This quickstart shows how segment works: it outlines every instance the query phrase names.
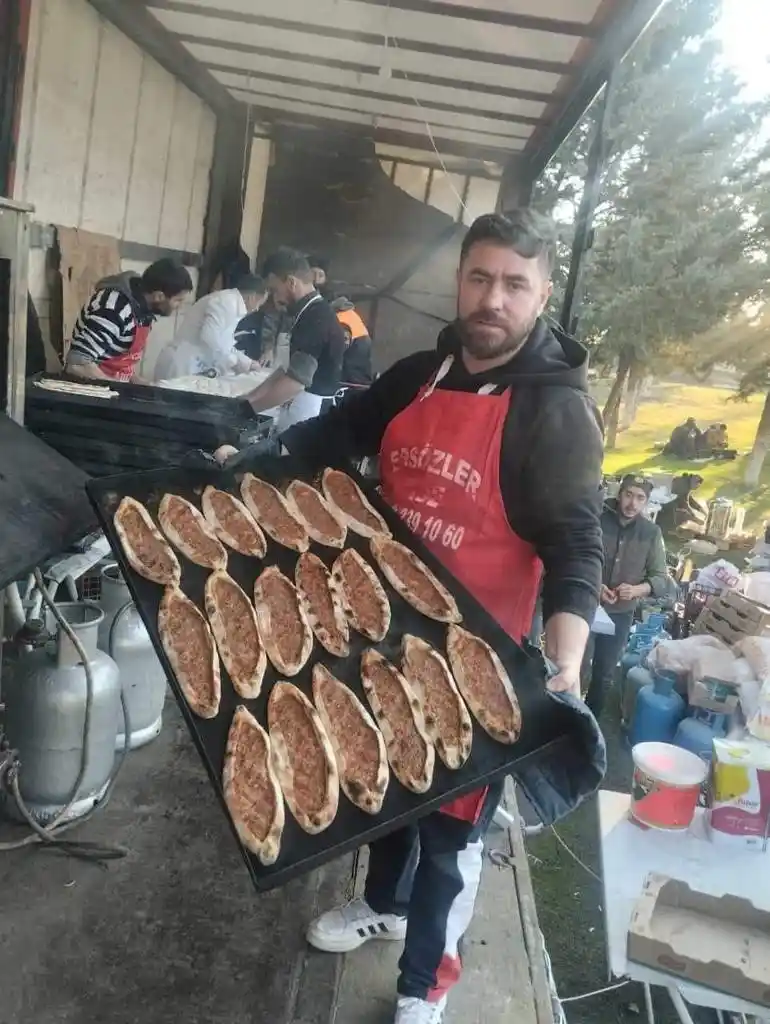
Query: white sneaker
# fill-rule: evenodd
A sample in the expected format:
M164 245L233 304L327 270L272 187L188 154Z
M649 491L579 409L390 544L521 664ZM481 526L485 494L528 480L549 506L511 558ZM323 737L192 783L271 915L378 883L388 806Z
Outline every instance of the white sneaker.
M439 1002L428 1002L420 999L408 997L399 997L394 1024L442 1024L447 998L445 995Z
M344 953L353 951L372 939L391 941L403 940L406 934L407 920L396 915L375 913L362 898L358 898L341 907L324 913L309 925L306 935L308 943L317 949L325 952Z

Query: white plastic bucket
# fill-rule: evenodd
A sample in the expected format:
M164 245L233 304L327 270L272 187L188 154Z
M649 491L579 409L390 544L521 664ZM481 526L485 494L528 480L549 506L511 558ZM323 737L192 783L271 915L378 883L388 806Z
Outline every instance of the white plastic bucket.
M632 754L634 765L631 811L632 816L641 823L652 828L668 830L684 830L689 827L693 819L700 792L708 772L708 765L696 755L671 744L656 742L644 742L633 747Z

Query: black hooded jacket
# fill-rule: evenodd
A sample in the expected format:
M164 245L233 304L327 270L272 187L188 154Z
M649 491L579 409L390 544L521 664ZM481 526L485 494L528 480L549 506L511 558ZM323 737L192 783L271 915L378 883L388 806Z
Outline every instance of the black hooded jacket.
M364 393L352 395L340 406L318 419L295 425L280 437L287 449L319 465L327 465L329 452L351 459L378 454L387 424L415 399L421 387L428 383L448 354L456 357L449 371L438 384L439 390L476 391L486 383L513 390L500 453L500 476L502 495L509 522L515 533L534 546L544 565L543 602L545 620L557 611L572 612L591 622L597 607L602 575L603 548L600 524L603 440L599 414L587 391L587 352L580 344L539 320L526 343L510 362L487 373L470 375L463 365L459 335L452 324L441 332L436 350L418 352L397 362Z

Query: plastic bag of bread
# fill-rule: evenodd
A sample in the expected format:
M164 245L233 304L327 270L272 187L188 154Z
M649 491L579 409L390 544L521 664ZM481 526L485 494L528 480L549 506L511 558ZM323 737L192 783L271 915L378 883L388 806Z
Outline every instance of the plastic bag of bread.
M690 673L693 662L707 651L728 652L734 660L735 656L731 654L729 647L715 637L708 635L696 635L684 639L664 640L657 644L647 656L647 663L650 669L658 669L671 671L681 675Z
M751 735L760 740L766 743L770 743L770 691L763 697L761 693L759 703L754 713L747 719L747 727Z
M693 658L690 665L690 675L693 680L701 680L710 679L732 684L737 684L742 673L739 664L741 660L728 646L722 644L722 648L715 648L709 647L700 649Z
M770 680L770 637L749 636L742 639L733 646L733 650L746 659L750 665L756 679L763 683Z

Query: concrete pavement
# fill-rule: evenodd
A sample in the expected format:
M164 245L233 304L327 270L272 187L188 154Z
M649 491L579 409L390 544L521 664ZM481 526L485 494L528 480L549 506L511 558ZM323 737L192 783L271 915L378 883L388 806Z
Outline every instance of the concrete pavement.
M342 1024L387 1024L392 1015L398 949L375 943L345 958L315 953L302 938L308 921L320 910L343 898L351 882L351 859L345 859L272 893L256 894L176 707L169 703L162 737L129 757L108 808L74 833L80 838L128 846L129 856L105 868L39 849L0 854L0 1024ZM487 862L476 917L465 944L466 970L453 998L447 1024L548 1024L541 1001L540 1016L529 970L525 935L535 909L527 904L528 871L518 852L519 872ZM510 855L509 835L500 832L493 841ZM1 826L0 839L18 834L14 826Z

